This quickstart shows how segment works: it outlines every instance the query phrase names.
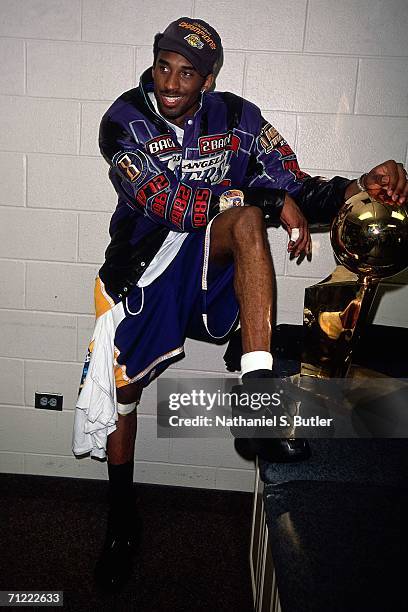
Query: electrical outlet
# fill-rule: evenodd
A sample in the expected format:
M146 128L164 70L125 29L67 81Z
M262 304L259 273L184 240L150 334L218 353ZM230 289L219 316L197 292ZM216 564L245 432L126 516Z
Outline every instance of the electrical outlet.
M62 411L63 401L63 394L44 393L36 392L35 395L35 408Z

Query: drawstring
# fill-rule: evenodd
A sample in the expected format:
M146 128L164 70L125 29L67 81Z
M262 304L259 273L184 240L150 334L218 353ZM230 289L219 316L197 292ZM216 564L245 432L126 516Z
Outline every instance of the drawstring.
M142 296L142 300L140 308L137 312L132 312L129 307L128 302L128 298L127 296L125 302L126 304L126 309L130 315L136 315L140 314L143 308L144 304L144 289L145 288L141 287Z

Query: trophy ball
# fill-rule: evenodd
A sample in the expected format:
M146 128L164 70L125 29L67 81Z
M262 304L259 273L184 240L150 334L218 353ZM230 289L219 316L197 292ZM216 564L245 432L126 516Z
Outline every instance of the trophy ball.
M383 203L371 197L365 192L361 192L346 201L334 220L331 229L331 242L336 257L342 265L359 276L369 279L380 279L397 274L408 266L408 213L407 208L390 203Z

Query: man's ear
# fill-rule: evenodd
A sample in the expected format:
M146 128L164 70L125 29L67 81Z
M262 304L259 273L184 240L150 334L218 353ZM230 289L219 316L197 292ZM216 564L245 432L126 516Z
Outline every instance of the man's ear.
M207 76L203 85L201 89L201 91L209 91L211 88L214 82L215 79L213 74L212 73Z
M152 77L154 80L154 66L155 68L154 63L151 70L152 72Z

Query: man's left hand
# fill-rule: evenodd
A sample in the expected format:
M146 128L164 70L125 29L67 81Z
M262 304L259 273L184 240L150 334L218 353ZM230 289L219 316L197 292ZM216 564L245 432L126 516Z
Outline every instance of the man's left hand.
M393 160L389 160L371 169L363 178L364 186L370 196L381 201L401 205L405 204L408 200L408 186L407 173L404 168L402 163L398 163Z
M292 253L297 257L303 252L308 256L310 256L312 247L310 233L307 221L303 214L293 199L286 193L280 219L290 238L288 248L288 252ZM298 235L292 240L292 230L296 230L298 230Z

